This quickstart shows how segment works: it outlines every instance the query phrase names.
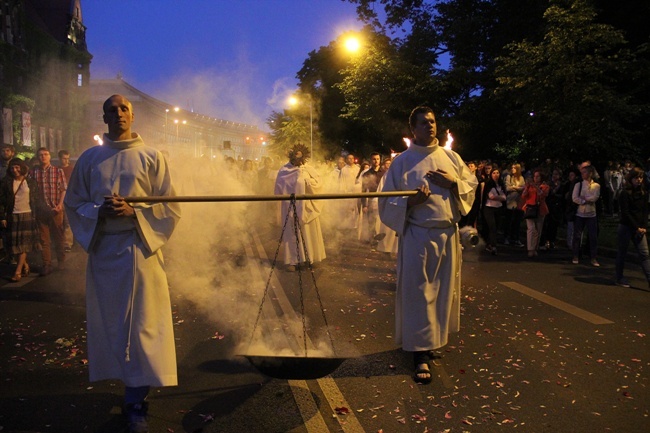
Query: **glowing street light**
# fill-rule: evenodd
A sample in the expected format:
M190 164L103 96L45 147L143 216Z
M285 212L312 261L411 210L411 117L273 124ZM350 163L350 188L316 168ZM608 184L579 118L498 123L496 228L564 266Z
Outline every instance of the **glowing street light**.
M361 46L361 42L359 38L356 36L351 35L346 38L343 43L345 50L351 53L356 53L360 50Z
M312 159L313 157L313 105L311 96L309 94L309 101L310 123L310 152ZM289 99L289 104L294 106L300 103L300 100L295 96L291 96Z
M178 119L175 119L174 122L176 125L176 140L178 143L179 139L179 124L181 123L186 126L187 122L186 120L179 121Z

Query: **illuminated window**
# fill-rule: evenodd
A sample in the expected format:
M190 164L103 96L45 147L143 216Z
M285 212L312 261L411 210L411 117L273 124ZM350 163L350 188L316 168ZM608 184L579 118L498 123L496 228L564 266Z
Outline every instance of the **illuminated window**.
M83 83L83 76L82 74L78 74L77 79L77 83L78 87L82 87Z

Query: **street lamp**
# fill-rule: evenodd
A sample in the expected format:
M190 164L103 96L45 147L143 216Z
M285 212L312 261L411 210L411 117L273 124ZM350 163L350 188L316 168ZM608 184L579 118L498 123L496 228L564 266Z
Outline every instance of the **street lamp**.
M361 42L359 38L357 36L351 35L347 37L346 37L343 43L345 50L351 53L356 53L360 50L361 46Z
M176 125L176 142L180 141L179 140L179 123L182 123L184 126L187 122L188 121L184 120L182 122L177 119L175 119L174 122Z
M168 131L167 125L168 123L168 114L170 110L169 109L165 109L165 122L164 127L165 143L167 143L168 139L167 135Z
M309 101L310 123L310 152L312 159L313 157L313 102L310 94L309 97ZM292 95L289 99L290 106L291 105L297 105L300 101L297 97L293 96Z

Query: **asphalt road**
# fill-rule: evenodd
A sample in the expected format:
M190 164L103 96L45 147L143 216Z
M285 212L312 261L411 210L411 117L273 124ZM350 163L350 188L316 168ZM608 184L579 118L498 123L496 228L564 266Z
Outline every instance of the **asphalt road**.
M627 289L612 285L613 260L603 256L600 268L571 264L568 250L556 249L530 261L522 249L503 247L496 257L474 249L464 252L461 332L452 336L449 345L436 352L433 383L423 386L413 384L411 360L395 347L392 336L395 277L394 259L358 243L353 237L328 233L328 259L315 269L317 291L308 272L301 274L304 283L301 291L297 274L274 270L262 310L257 340L275 348L283 346L314 357L332 346L323 324L322 304L337 355L347 358L332 374L312 380L271 378L259 372L241 355L241 344L248 342L269 273L268 261L276 251L276 228L258 228L242 243L241 250L215 256L231 263L232 275L243 275L259 283L240 291L227 290L232 277L215 276L214 289L207 297L193 278L171 278L180 386L155 390L150 397L151 432L308 432L540 432L650 432L648 377L650 354L648 348L650 293L637 265L630 264L626 273L636 288ZM88 383L85 355L84 254L75 249L68 270L45 277L32 276L15 285L4 280L0 289L0 432L120 432L125 429L120 410L123 388L119 382ZM302 335L300 292L305 310L307 338ZM11 276L11 267L3 264L2 275Z

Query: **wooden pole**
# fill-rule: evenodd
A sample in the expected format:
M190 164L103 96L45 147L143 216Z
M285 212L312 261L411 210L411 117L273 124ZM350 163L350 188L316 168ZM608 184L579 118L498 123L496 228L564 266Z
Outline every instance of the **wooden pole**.
M283 195L252 195L230 196L152 196L144 197L130 196L124 197L125 201L132 203L173 202L237 202L260 201L272 201L291 200L292 195L285 194ZM305 194L295 195L295 200L321 200L342 199L363 198L386 197L412 196L418 194L415 189L410 191L400 191L365 193L343 193L321 194Z

